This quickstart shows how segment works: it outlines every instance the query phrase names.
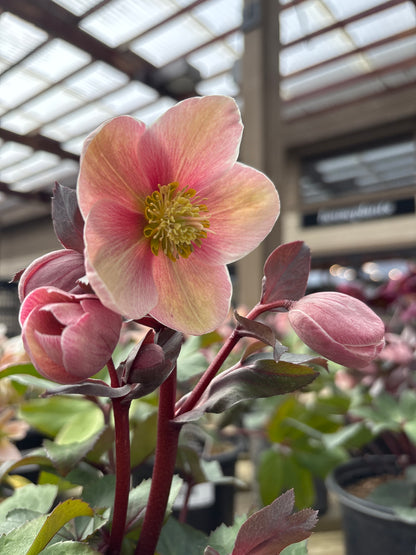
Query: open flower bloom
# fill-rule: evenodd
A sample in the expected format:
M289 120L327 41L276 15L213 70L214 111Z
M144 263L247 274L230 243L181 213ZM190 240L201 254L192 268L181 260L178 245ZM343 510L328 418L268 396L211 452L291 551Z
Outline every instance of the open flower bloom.
M385 328L381 319L366 305L356 298L337 292L319 292L308 295L293 303L289 310L289 320L294 330L304 343L318 353L333 361L348 367L361 368L369 364L379 353L383 349L385 342L384 338Z
M102 126L87 139L82 153L78 187L79 206L86 222L85 234L87 278L103 304L129 318L138 319L149 313L163 324L186 333L201 334L216 328L227 316L231 294L231 284L226 265L240 258L255 248L270 231L279 213L279 200L275 187L264 174L237 162L242 126L238 107L230 97L210 96L184 100L170 109L150 127L128 116L117 117Z
M122 323L121 316L104 307L96 296L88 294L82 295L69 294L54 287L41 287L31 292L25 299L20 310L20 320L24 345L34 365L40 374L53 381L64 384L69 384L81 382L97 373L106 365L118 341Z

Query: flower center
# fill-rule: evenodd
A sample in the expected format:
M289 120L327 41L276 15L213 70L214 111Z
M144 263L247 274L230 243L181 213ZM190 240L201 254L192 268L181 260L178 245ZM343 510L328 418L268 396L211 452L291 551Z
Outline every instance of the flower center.
M145 216L148 222L144 229L144 236L150 240L150 247L153 254L158 255L160 249L174 262L180 257L187 258L193 251L195 246L200 247L202 238L207 237L207 228L209 228L209 218L204 213L208 212L206 205L197 203L198 198L194 189L179 189L179 183L175 182L161 186L145 199Z

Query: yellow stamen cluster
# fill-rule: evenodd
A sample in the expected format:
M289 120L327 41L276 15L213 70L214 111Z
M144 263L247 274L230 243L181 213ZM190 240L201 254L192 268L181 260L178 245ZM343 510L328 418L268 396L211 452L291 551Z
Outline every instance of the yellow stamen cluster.
M160 250L174 262L180 257L187 258L193 252L194 246L201 247L201 239L205 238L210 224L207 215L208 210L205 204L197 204L197 198L195 189L179 189L179 183L175 182L161 186L145 199L145 216L148 222L144 229L144 236L150 240L150 247L153 254L158 255Z

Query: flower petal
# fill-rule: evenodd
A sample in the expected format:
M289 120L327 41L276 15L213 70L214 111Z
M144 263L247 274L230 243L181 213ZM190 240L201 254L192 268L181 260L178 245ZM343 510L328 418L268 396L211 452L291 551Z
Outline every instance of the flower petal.
M194 251L206 262L212 262L217 264L234 262L258 246L271 230L279 214L280 207L279 196L273 183L262 173L250 167L237 163L232 170L211 185L206 193L210 225L207 238L202 241L201 248Z
M121 327L121 317L102 306L98 300L87 300L81 303L86 312L76 324L69 326L63 331L61 341L63 356L63 365L69 374L85 379L101 370L106 364L117 344ZM95 331L91 337L91 330Z
M194 188L198 191L230 169L237 159L243 126L237 105L232 98L225 96L208 96L187 99L172 107L147 129L138 146L138 152L140 163L154 188L159 184L164 185L177 180L181 188L186 187Z
M93 205L99 200L105 198L120 201L131 208L137 204L137 194L144 196L151 193L147 176L143 172L137 154L138 145L146 128L144 123L140 122L129 116L123 116L112 119L102 126L87 139L80 165L77 187L79 207L85 219Z
M104 200L95 204L86 220L85 235L88 280L103 304L108 308L129 318L140 318L147 314L157 303L157 292L152 275L152 261L154 257L149 248L147 240L143 237L143 217L120 204Z
M21 303L27 295L36 288L46 286L54 286L65 291L72 293L84 293L83 289L78 285L77 281L85 276L84 259L83 254L71 249L62 249L47 254L33 261L26 269L23 273L19 281L18 292Z
M210 266L192 263L196 258L180 259L175 262L170 261L167 257L159 255L154 265L154 277L159 294L159 303L151 312L152 316L165 325L182 332L190 334L198 335L211 331L220 325L225 319L229 310L232 289L229 275L225 266Z

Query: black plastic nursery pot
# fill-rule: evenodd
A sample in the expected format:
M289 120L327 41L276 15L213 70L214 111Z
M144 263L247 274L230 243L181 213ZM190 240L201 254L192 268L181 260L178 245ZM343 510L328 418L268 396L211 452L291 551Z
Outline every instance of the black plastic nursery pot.
M346 488L366 478L385 475L397 476L403 470L395 455L371 455L360 458L354 458L336 468L328 479L328 486L338 497L342 512L343 528L345 536L346 555L416 555L416 526L400 519L389 507L376 504L370 501L356 496L348 492Z

